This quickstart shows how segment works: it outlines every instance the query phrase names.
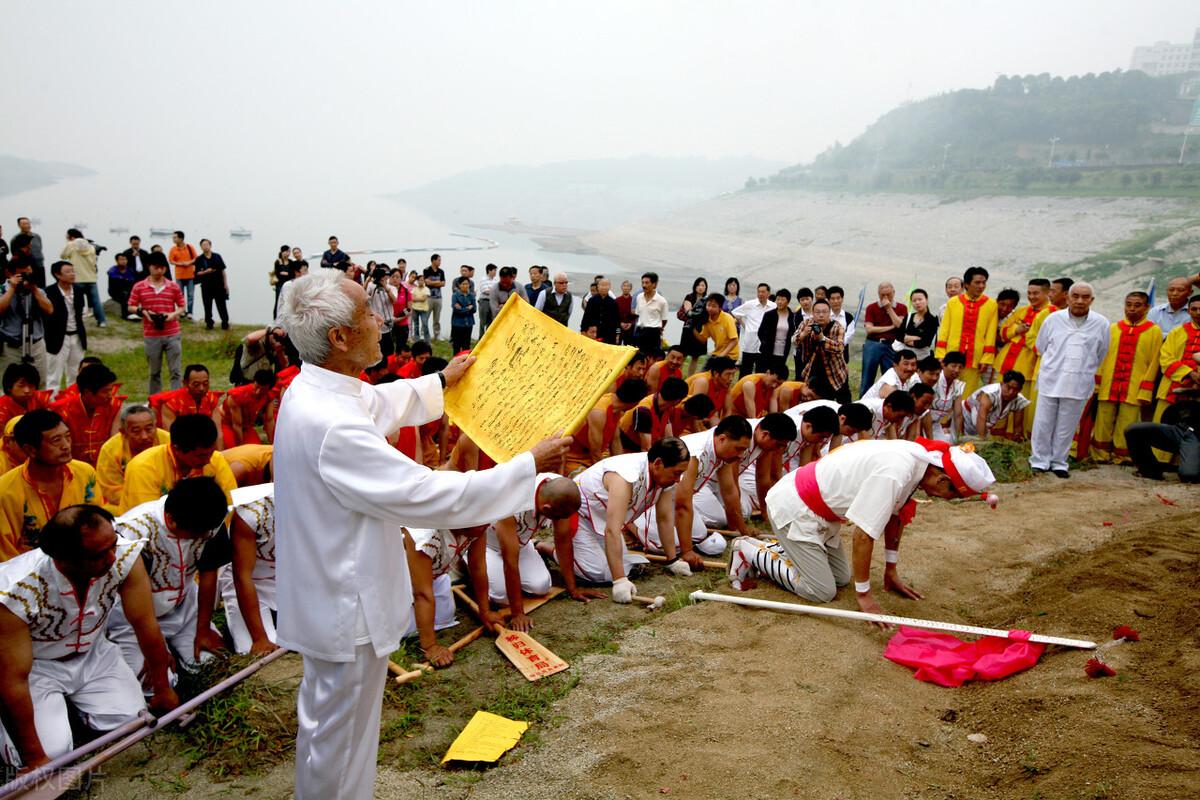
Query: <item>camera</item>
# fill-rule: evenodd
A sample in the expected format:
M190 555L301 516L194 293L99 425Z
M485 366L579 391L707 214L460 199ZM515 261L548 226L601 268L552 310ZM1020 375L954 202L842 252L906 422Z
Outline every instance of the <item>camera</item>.
M387 267L376 267L372 273L371 278L374 282L382 284L389 276L390 272Z
M164 313L159 313L151 312L149 314L153 327L157 330L161 330L165 329L167 319L167 315Z

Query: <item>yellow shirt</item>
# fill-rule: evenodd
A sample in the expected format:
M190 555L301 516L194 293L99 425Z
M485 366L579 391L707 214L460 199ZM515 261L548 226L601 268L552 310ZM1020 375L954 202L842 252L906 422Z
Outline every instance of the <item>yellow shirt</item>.
M733 349L725 355L737 362L740 355L740 347L738 341L738 335L736 323L733 317L726 312L722 311L715 321L710 319L706 322L698 333L701 340L705 341L712 339L716 350L723 348L732 340L734 344Z
M1126 319L1110 325L1110 345L1106 356L1097 373L1098 399L1104 401L1121 402L1136 406L1151 403L1155 381L1159 370L1159 353L1163 339L1160 328L1146 319L1133 326Z
M102 503L113 512L121 508L121 499L127 465L133 457L128 444L123 434L118 433L105 441L98 453L96 469ZM169 443L169 432L157 428L156 435L156 445L165 445Z
M12 469L0 477L0 561L6 561L35 547L37 535L48 519L67 506L98 501L96 471L86 462L73 460L64 466L64 486L59 498L49 498L41 495L31 481L28 474L28 464Z
M1174 391L1183 386L1183 381L1194 371L1200 369L1194 357L1200 352L1200 329L1189 320L1171 331L1166 337L1160 348L1159 360L1163 378L1160 382L1157 398L1173 404L1179 397Z
M1015 309L1006 320L1000 331L1000 338L1003 343L994 363L998 377L1011 370L1019 371L1025 378L1027 382L1034 380L1039 359L1036 349L1037 336L1045 319L1057 309L1048 303L1040 310L1035 310L1032 306L1025 304ZM1031 327L1023 334L1017 334L1016 329L1019 324L1025 324Z
M126 467L124 489L122 493L121 508L122 513L140 504L157 499L167 494L178 481L186 477L210 476L214 478L225 493L227 501L231 501L231 493L238 485L223 455L215 451L209 462L200 469L185 474L177 464L169 443L149 448L133 458Z
M948 352L960 352L965 356L967 369L978 369L982 366L992 365L995 359L998 322L998 307L994 300L983 295L973 301L964 293L955 297L948 303L939 327L934 355L941 360Z
M233 463L240 463L254 477L249 485L263 483L264 470L271 462L273 451L273 445L251 444L229 448L221 452L227 463L231 465L231 471Z

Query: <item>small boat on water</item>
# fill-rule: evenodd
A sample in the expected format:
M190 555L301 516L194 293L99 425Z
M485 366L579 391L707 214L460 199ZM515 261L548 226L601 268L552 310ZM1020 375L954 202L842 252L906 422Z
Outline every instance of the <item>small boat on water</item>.
M161 227L150 227L150 235L156 237L165 237L173 235L173 229Z
M229 234L231 238L252 238L252 230L240 227L238 228L231 229Z
M109 226L109 232L114 234L127 233L129 230L129 228L124 226Z

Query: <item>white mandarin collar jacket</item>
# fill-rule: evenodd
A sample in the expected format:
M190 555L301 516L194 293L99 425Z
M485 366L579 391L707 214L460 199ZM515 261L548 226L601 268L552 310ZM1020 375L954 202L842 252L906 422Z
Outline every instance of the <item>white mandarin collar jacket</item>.
M412 618L412 599L401 526L453 528L484 524L534 507L535 461L528 452L486 471L465 473L430 470L406 457L384 439L401 427L420 425L439 418L443 412L442 388L436 374L377 386L306 363L283 397L276 427L274 460L277 539L278 644L313 658L338 662L353 661L361 608L369 639L379 657L394 651Z

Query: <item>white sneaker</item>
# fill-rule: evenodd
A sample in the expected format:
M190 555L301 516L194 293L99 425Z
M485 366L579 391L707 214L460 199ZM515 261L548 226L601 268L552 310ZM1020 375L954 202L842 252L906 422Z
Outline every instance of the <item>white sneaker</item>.
M753 564L754 555L761 546L760 542L752 537L746 536L734 538L730 552L727 573L732 588L738 591L743 591L744 584L758 574Z

